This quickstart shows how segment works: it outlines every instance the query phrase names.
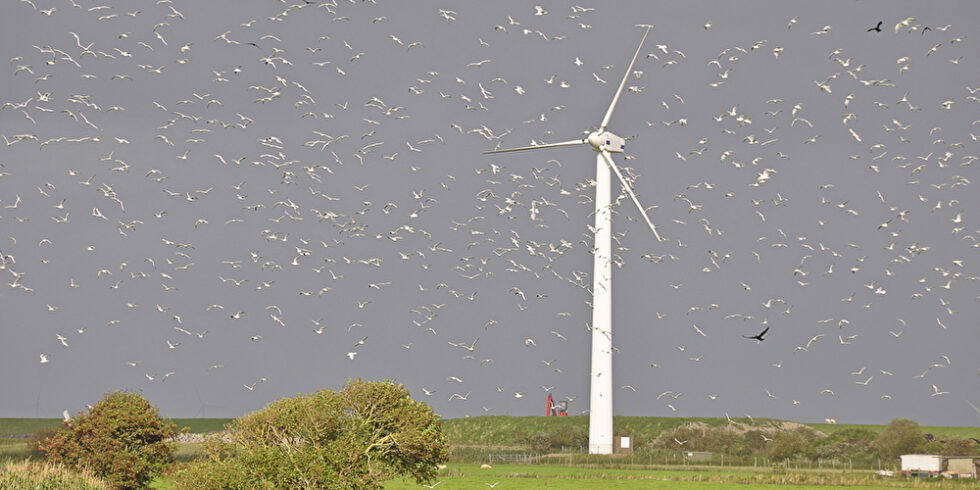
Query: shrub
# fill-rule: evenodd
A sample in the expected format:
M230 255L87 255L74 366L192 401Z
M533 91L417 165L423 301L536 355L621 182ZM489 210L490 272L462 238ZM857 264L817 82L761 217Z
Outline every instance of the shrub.
M768 436L765 432L757 429L752 429L743 433L741 439L736 447L737 451L736 454L740 455L759 454L764 453L769 449L768 445L773 441L765 441Z
M549 433L552 448L559 449L563 447L570 448L578 448L588 446L588 432L580 428L569 425L564 425Z
M951 437L942 442L943 448L938 452L941 454L947 456L965 456L975 454L974 446L974 442L969 439L958 437Z
M883 458L893 459L898 457L903 454L910 454L915 453L918 448L927 442L922 435L918 423L909 419L895 419L873 440L873 446Z
M703 444L702 450L717 453L734 454L739 442L739 435L733 430L727 427L711 427L706 430L702 438Z
M167 440L176 434L176 427L171 421L160 418L157 410L138 394L115 391L91 408L88 414L82 413L74 419L64 422L61 430L41 443L49 461L63 464L72 469L89 468L116 488L125 489L143 488L156 476L160 474L166 464L173 462L173 443Z
M671 430L663 431L660 435L650 446L655 449L673 449L694 450L698 451L702 450L705 440L706 429L698 426L688 424L676 427ZM680 444L676 441L681 441L685 444Z
M776 432L769 443L768 453L770 457L776 460L800 456L805 457L809 457L813 455L813 443L816 439L816 435L813 430L808 427L798 427L791 430L784 430Z
M57 433L58 429L52 428L44 428L30 435L28 442L28 458L35 460L43 460L46 456L43 450L45 440L51 437Z
M403 386L387 382L350 382L339 392L323 390L312 394L280 399L262 409L235 420L228 427L230 442L211 437L203 446L208 458L192 463L175 475L178 488L206 489L211 488L281 488L378 489L387 480L396 476L408 476L420 483L430 482L436 477L436 464L447 462L449 455L449 440L442 434L440 419L427 404L413 400Z
M528 445L532 453L537 454L546 454L550 452L552 445L552 441L548 434L542 433L530 437L528 440Z
M77 473L73 472L61 465L57 464L24 461L19 463L0 466L0 489L60 490L64 489L83 490L102 490L111 488L106 482L96 476L90 471L84 469Z
M878 436L875 432L867 429L859 428L849 428L833 433L817 445L815 453L817 457L828 459L840 458L847 458L851 459L869 456L869 453L873 452L872 441Z

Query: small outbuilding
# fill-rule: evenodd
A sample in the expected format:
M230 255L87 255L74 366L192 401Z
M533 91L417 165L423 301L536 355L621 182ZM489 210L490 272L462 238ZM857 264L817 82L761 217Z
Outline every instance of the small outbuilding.
M954 478L977 478L980 473L980 456L947 456L947 471L950 476Z

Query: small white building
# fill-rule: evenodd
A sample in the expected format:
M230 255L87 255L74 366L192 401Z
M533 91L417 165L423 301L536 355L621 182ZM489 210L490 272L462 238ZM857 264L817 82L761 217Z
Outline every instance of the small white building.
M901 466L902 474L906 476L938 476L943 470L943 457L939 455L908 454L910 455L901 455Z
M980 456L947 456L947 471L951 478L977 478L980 473Z

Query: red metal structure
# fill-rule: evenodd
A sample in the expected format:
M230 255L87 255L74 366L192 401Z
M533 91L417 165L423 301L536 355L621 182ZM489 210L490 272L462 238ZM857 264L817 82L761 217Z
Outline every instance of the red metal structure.
M547 405L546 416L567 416L567 401L561 401L556 404L553 400L552 394L549 394L547 398Z

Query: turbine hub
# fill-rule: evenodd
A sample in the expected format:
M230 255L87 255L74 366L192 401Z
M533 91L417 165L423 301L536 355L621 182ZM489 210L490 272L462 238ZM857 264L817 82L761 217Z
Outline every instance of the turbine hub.
M625 151L625 139L624 139L608 131L599 132L595 131L590 133L587 139L588 143L592 146L593 150L598 152L605 151L613 153L619 153Z

